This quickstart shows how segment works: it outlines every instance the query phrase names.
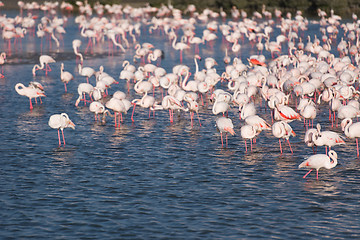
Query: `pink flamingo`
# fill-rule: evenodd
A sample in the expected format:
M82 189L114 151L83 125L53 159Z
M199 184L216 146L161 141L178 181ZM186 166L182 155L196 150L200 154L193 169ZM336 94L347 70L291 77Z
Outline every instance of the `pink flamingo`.
M223 135L221 134L225 133L226 135L226 147L227 145L227 133L231 133L229 134L234 135L235 133L233 129L234 127L231 119L229 118L223 117L219 117L216 121L216 125L219 131L220 131L222 147L223 147Z
M33 108L31 99L34 98L42 96L46 97L46 96L43 92L43 91L33 87L29 86L30 87L26 87L21 83L17 83L15 86L15 88L16 92L20 95L25 96L29 98L30 106L30 110L34 109Z
M64 65L65 64L61 63L61 73L60 78L63 83L64 83L65 91L66 92L67 92L67 88L66 84L71 80L74 78L72 74L70 72L66 71L64 71Z
M39 58L40 63L40 67L37 63L33 68L32 71L34 77L36 75L36 71L40 69L44 69L45 66L45 68L46 76L48 71L51 71L51 69L49 65L47 64L51 63L55 63L56 62L51 56L45 55L41 55Z
M306 160L301 163L298 167L301 168L311 168L309 172L304 175L303 178L307 178L305 177L314 169L316 169L317 173L316 174L316 178L318 181L318 173L319 169L323 167L327 169L329 169L334 168L337 164L337 154L334 150L330 150L328 154L329 155L321 154L317 154L310 157Z
M359 157L359 152L358 139L360 136L360 122L354 123L353 122L351 118L345 118L341 123L342 130L344 131L345 136L350 138L354 138L356 139L357 149L357 157Z
M65 145L65 140L64 136L63 129L69 127L73 129L75 129L75 124L71 121L66 113L63 113L59 114L55 114L50 117L48 124L51 128L56 129L58 129L58 133L59 147L61 146L60 133L60 129L62 133L63 143L64 147Z
M290 136L296 136L295 132L293 131L291 127L287 122L283 121L278 121L280 122L275 122L272 127L272 132L275 137L280 139L279 140L280 150L281 154L283 153L281 145L281 138L283 138L287 140L292 154L293 152L289 139Z

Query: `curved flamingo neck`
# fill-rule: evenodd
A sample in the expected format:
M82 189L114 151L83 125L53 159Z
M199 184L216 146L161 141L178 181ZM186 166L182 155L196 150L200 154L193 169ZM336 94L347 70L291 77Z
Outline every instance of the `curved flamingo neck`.
M182 88L186 88L186 84L188 80L190 75L189 70L185 69L186 73L186 74L182 82Z

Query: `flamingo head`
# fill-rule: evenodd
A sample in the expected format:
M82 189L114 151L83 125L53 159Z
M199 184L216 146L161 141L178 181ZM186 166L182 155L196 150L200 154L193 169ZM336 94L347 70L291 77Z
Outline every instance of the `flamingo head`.
M75 130L75 126L77 126L70 120L69 119L68 125L69 127Z

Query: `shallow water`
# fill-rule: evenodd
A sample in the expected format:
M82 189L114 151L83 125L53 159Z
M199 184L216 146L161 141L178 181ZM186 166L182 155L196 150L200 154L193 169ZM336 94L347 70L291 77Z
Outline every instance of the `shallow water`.
M77 85L87 80L78 74L71 43L74 38L82 39L81 53L86 48L86 39L81 38L73 17L69 16L64 43L58 52L54 46L50 49L44 38L42 52L40 48L40 39L29 35L22 39L22 46L9 56L4 67L5 78L0 79L0 118L1 128L0 203L1 207L0 236L5 239L21 239L25 238L44 239L146 239L150 238L179 239L220 239L259 238L304 239L326 237L331 239L348 238L360 238L359 213L359 160L356 156L356 146L354 141L346 140L346 145L333 147L338 152L339 164L331 170L321 169L317 181L313 171L305 180L301 177L307 172L297 166L314 152L303 143L304 129L302 122L290 123L297 135L290 139L294 153L283 143L284 153L280 154L278 140L269 132L262 132L252 152L245 152L244 143L239 132L243 122L238 120L238 111L235 106L228 114L234 123L236 135L228 137L228 146L222 149L219 134L215 126L216 117L211 114L211 103L200 110L201 128L196 120L191 129L189 113L176 114L174 123L170 123L167 111L158 111L155 118L148 118L148 111L137 107L133 124L129 112L120 128L114 129L113 119L108 118L106 124L95 122L87 106L74 107L77 96ZM101 64L107 72L117 80L124 60L131 60L134 53L133 43L125 54L116 51L113 57L108 55L107 42L96 46L94 55L85 54L84 65L98 69ZM160 35L149 35L144 25L139 42L151 42L166 53L160 65L169 71L179 62L179 53L173 51L169 42ZM14 89L16 83L21 82L26 85L34 80L43 84L47 95L42 104L34 104L34 109L30 111L28 98L18 95ZM58 147L57 132L48 126L48 119L52 114L66 112L76 125L76 130L65 129L66 146ZM215 58L219 64L216 68L219 73L224 72L224 45L220 35L213 47L205 46L200 49L200 55L204 58L210 56ZM58 63L51 64L52 70L47 76L39 70L34 78L31 71L41 54L47 54L54 57ZM322 128L340 132L340 127L331 129L328 120L328 106L322 103L315 123L321 123ZM68 93L65 93L60 77L60 62L65 63L65 70L73 73L75 79L68 84ZM257 54L246 41L242 46L241 57L244 62L250 54ZM257 100L257 113L271 123L270 112ZM193 53L193 49L184 52L184 61L194 72ZM122 80L109 90L110 95L117 90L126 91L126 82ZM311 25L305 35L317 34L318 25ZM132 90L128 96L130 100L139 97ZM5 50L6 44L0 40L0 48ZM205 26L199 25L199 34ZM157 98L161 98L161 93L157 91ZM264 53L269 60L270 54ZM216 87L226 88L220 84Z

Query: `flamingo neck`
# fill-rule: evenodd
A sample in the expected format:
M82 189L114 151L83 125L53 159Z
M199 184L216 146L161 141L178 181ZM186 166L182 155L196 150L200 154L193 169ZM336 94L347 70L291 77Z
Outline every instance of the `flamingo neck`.
M186 86L186 82L188 81L190 74L189 75L189 70L186 69L185 72L186 70L186 74L183 81L182 82L182 87L185 88Z

